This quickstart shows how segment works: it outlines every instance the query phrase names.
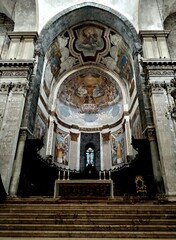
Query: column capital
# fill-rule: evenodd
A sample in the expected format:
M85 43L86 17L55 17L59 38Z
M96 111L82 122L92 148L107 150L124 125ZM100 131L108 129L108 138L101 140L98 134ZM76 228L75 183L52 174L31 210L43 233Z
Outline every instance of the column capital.
M8 33L8 37L11 39L34 39L35 42L38 38L38 33L33 31L27 31L29 32L23 31L25 32L21 31L9 31Z
M149 37L156 37L154 38L159 37L168 37L168 36L170 32L170 30L141 30L140 32L139 30L139 35L141 39Z
M79 133L76 133L70 132L71 141L73 141L77 142L78 136L79 138Z
M106 133L103 133L101 134L103 139L103 141L109 141L110 139L110 132Z

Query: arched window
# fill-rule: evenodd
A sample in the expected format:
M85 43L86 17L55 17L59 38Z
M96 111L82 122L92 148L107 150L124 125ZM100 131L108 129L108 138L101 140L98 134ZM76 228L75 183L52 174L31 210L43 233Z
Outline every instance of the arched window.
M94 166L94 152L93 148L89 146L86 150L86 167L89 166Z

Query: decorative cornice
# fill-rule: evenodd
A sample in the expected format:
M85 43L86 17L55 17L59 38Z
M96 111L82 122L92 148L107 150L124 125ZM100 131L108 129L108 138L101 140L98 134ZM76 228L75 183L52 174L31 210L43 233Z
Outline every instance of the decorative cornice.
M153 92L154 91L163 92L163 90L167 91L167 93L171 93L171 91L175 89L176 85L176 80L172 79L171 81L166 81L168 82L162 81L158 81L160 82L154 81L156 82L150 82L147 86L148 90Z
M176 59L170 60L172 59L168 59L165 58L161 59L141 59L140 61L141 65L143 68L144 73L145 73L150 77L158 76L159 77L163 76L168 77L173 77L176 70Z
M157 66L161 67L162 66L171 66L176 68L176 59L163 58L159 58L147 59L141 58L140 61L142 66L144 67L153 66L151 67Z
M4 78L8 77L13 78L11 77L19 78L23 77L27 78L31 71L34 67L34 60L4 60L0 60L0 78Z
M23 39L27 39L25 38L30 39L34 39L35 42L38 38L38 33L36 32L31 31L33 32L28 31L30 32L16 32L14 31L10 32L9 30L8 35L8 37L11 39L18 38Z
M156 37L154 38L159 37L168 37L168 36L170 32L169 30L153 30L155 31L151 30L141 30L139 33L139 35L141 39L149 37Z
M148 85L148 89L150 93L156 92L159 93L163 93L164 89L163 85L164 87L164 83L162 82L152 82L154 83L149 83Z
M6 59L4 60L0 60L0 68L5 67L11 67L9 68L16 67L14 68L21 67L33 67L34 65L35 60L33 59L28 60L16 59Z

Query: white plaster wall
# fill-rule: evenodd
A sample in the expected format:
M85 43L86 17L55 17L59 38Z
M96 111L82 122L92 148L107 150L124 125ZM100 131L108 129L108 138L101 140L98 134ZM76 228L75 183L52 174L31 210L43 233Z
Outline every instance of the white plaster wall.
M0 0L0 12L6 14L9 18L14 20L14 10L17 0Z
M161 11L159 2L156 1L158 0L140 0L139 9L139 30L161 30L163 29L162 20L162 9Z
M94 1L90 0L85 1L83 0L59 0L61 1L55 0L38 0L39 16L39 33L41 30L48 21L54 16L60 12L61 12L67 8L75 6L79 4L83 4L83 3L92 5L92 3L94 3L99 4L96 6L100 6L103 5L115 10L126 17L133 25L136 29L137 31L138 29L138 8L139 0L105 0L107 1L97 0Z
M70 7L73 7L80 4L90 5L97 4L97 7L103 5L110 8L115 10L127 18L133 25L137 30L158 30L163 28L162 23L168 15L176 11L176 0L112 0L108 0L104 1L100 0L86 0L88 1L80 0L29 0L31 1L23 0L0 0L0 12L5 13L7 16L15 21L15 31L38 31L39 33L44 26L52 17Z

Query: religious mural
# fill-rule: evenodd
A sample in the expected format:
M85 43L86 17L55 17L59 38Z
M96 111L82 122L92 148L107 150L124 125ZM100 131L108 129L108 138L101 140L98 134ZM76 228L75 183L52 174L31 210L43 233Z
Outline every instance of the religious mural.
M43 142L43 146L39 153L40 153L41 156L45 156L46 152L46 146L47 130L48 130L47 125L47 120L42 113L42 112L39 107L38 107L36 119L35 123L35 127L34 132L33 134L35 139L41 139Z
M68 71L75 66L83 65L87 62L93 62L96 64L100 63L105 66L109 69L117 73L121 79L125 80L128 86L130 93L132 93L134 86L134 80L132 64L132 59L128 48L119 34L115 33L111 30L107 30L105 27L91 23L86 23L82 25L74 27L64 32L63 32L61 36L57 36L48 50L46 56L46 63L44 77L44 88L48 97L50 90L51 84L53 80L56 81L59 75L61 75L64 71ZM83 94L84 88L84 83L77 91L78 95L79 93ZM95 97L91 95L90 97L87 97L87 102L95 101ZM101 86L98 82L97 89L93 91L95 96L97 90L98 91L101 92ZM92 105L90 109L96 106ZM93 111L97 111L96 107Z
M38 107L36 120L35 124L35 128L34 133L35 138L39 139L44 138L45 140L46 136L47 126L47 121L43 115L40 109Z
M117 165L125 162L125 153L124 148L125 150L124 141L124 134L122 130L116 132L111 135L111 146L112 166L116 166Z
M118 58L117 65L120 70L119 75L120 73L120 76L126 80L127 80L128 84L130 84L130 83L133 79L133 74L132 65L130 59L128 55L123 49L119 49L118 56Z
M75 31L76 33L77 39L75 45L76 49L79 51L83 52L83 55L86 56L93 56L95 55L97 51L101 50L104 46L104 42L102 38L102 29L93 25L89 25L79 28Z
M134 87L134 78L133 73L132 62L129 51L127 47L123 41L121 36L118 34L110 34L111 47L109 53L110 56L108 56L102 57L102 59L101 63L104 64L110 69L118 73L119 76L127 82L130 93L133 91Z
M66 165L68 165L69 155L69 138L68 134L61 131L57 130L56 136L55 147L55 162L61 164L68 166Z
M131 125L132 123L132 136L136 139L141 139L143 138L142 131L141 121L139 113L139 109L138 107L134 114L132 118Z
M51 46L50 47L47 53L46 58L46 64L45 68L44 79L43 84L45 92L47 95L48 97L49 93L51 84L53 80L58 74L60 70L61 56L59 48L59 44L58 41L55 40Z
M93 125L94 127L109 122L113 122L121 117L122 111L122 96L120 88L118 84L111 80L106 77L100 75L100 74L89 71L88 72L65 81L61 86L58 93L57 104L57 113L68 123L75 123L80 124L83 126L87 125L87 123L91 126Z

